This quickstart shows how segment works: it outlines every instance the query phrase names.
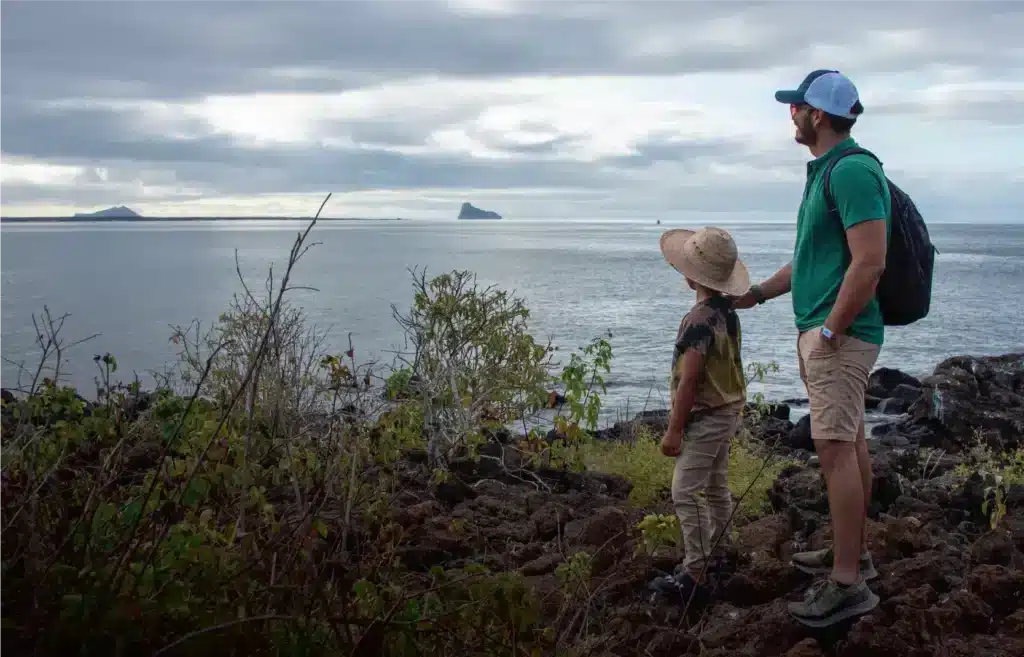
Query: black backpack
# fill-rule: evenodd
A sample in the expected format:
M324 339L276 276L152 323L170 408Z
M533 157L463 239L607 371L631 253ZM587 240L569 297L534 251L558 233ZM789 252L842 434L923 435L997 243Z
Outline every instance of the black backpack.
M899 326L911 324L925 317L930 309L934 261L937 250L931 242L928 230L922 217L913 201L903 190L886 177L891 198L890 235L887 250L885 269L877 285L876 292L884 324ZM852 148L839 154L827 167L824 176L824 191L829 212L838 217L838 211L830 189L830 178L832 170L838 161L844 157L856 154L867 154L882 164L878 157L866 149Z

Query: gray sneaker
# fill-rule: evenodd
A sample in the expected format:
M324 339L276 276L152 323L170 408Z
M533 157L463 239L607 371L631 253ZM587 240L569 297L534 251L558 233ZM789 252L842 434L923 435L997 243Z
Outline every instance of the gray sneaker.
M803 601L789 603L788 608L791 615L799 622L810 627L821 628L833 625L850 618L870 612L879 604L879 597L873 593L864 581L847 587L838 584L829 578L814 584L808 591Z
M833 567L834 555L832 547L819 550L803 552L794 554L791 560L792 565L803 572L813 575L825 575L831 573ZM870 552L864 551L860 556L859 566L860 576L865 580L870 580L878 577L878 573L874 566Z

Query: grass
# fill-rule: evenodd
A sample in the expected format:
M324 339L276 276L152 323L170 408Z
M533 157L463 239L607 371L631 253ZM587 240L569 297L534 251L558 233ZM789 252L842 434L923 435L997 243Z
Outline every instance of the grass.
M670 500L670 490L675 460L662 455L659 442L645 427L638 430L637 438L632 444L594 441L586 444L584 460L589 469L621 476L634 483L629 502L640 508L650 508ZM765 466L766 455L748 438L741 434L734 438L731 446L729 465L729 486L735 500L746 494L740 502L733 521L739 525L772 512L768 493L776 477L791 461L775 458Z

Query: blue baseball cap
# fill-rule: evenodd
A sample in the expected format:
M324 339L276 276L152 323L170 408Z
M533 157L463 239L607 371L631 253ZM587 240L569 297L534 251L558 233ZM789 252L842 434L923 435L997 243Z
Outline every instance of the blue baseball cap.
M775 93L776 101L787 104L805 104L833 115L853 120L863 112L856 87L850 79L835 70L820 69L809 73L796 90L780 90Z

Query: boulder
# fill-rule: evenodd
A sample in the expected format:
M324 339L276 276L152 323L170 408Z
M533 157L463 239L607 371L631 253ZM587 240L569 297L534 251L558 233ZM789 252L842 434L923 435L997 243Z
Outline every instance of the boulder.
M1024 353L990 357L959 356L946 359L937 365L932 375L922 379L922 395L909 410L918 423L933 422L940 426L950 443L960 448L970 447L979 432L994 449L1014 449L1024 443Z
M794 426L786 438L784 444L792 449L801 449L811 451L815 450L811 434L810 415L808 414L802 417Z
M867 386L869 390L874 390L885 393L877 396L885 398L891 396L891 392L901 385L905 385L918 389L922 387L921 382L916 378L894 368L881 367L872 372L869 377Z

